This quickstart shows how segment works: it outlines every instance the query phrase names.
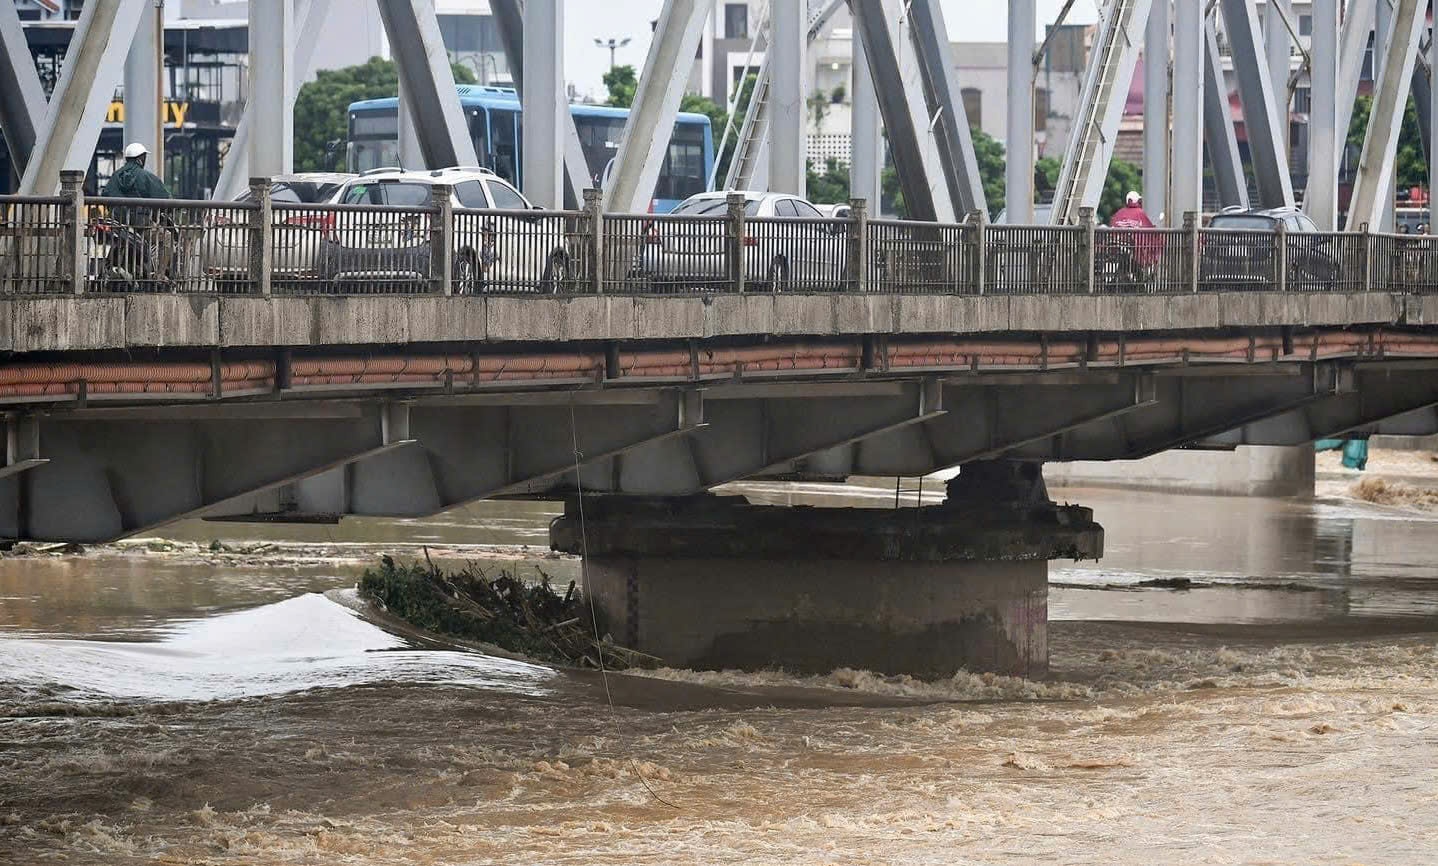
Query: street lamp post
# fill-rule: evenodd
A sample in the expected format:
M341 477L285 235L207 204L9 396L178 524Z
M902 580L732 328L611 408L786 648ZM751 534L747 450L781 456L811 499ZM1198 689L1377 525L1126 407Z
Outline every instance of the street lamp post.
M610 38L606 40L596 37L594 40L595 45L602 48L608 48L611 56L610 69L613 70L616 64L616 51L618 47L623 47L631 42L631 37L624 37L620 39Z

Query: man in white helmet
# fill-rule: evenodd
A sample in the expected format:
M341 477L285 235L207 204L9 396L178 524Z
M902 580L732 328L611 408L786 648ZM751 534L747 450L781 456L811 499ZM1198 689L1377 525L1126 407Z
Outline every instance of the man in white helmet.
M1110 220L1110 226L1117 228L1153 228L1154 225L1147 215L1142 206L1142 196L1136 191L1129 191L1126 196L1124 206L1115 212Z
M124 149L124 165L114 173L104 188L102 195L107 197L168 199L172 196L159 177L144 167L149 151L144 144L135 141Z

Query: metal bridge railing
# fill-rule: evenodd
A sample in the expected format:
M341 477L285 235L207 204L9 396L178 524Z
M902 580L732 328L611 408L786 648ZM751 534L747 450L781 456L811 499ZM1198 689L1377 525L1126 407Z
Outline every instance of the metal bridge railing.
M430 203L409 206L272 203L267 181L255 180L248 202L214 202L84 198L78 173L66 173L58 197L0 197L0 295L47 295L84 293L545 295L703 295L745 293L857 293L981 295L1176 294L1223 291L1438 293L1438 237L1369 233L1313 233L1200 229L1195 214L1186 215L1183 229L1098 228L1087 209L1076 226L988 225L978 213L957 224L869 219L864 201L852 200L850 219L757 217L747 213L743 196L730 196L697 215L604 214L593 190L579 211L480 210L457 207L450 186L435 185Z

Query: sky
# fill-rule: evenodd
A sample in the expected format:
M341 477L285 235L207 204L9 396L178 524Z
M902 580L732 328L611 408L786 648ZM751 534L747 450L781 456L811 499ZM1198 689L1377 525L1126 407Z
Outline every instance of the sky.
M657 19L663 0L569 0L565 5L565 79L576 87L579 93L600 97L603 92L601 78L609 63L609 50L594 45L594 38L632 38L630 44L616 52L616 63L642 67L650 44L650 21ZM1007 39L1007 0L940 0L951 41L1001 42ZM1054 20L1064 0L1036 0L1038 27L1035 38L1042 38L1044 26ZM1077 0L1069 16L1069 23L1093 23L1097 17L1098 0ZM775 2L805 2L801 0L771 0Z

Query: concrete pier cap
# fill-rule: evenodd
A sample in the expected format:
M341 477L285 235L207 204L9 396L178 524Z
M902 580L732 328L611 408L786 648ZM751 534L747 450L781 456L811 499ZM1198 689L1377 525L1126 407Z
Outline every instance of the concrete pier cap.
M1087 507L1053 504L1022 470L992 466L955 479L948 502L921 508L886 509L755 506L740 497L585 497L582 531L577 498L551 526L551 546L558 551L586 555L585 584L617 642L654 655L670 666L706 669L779 669L822 674L843 666L930 678L951 676L960 670L1039 678L1047 673L1047 564L1050 559L1098 559L1102 553L1103 532ZM1008 495L983 501L975 497L1001 490Z

